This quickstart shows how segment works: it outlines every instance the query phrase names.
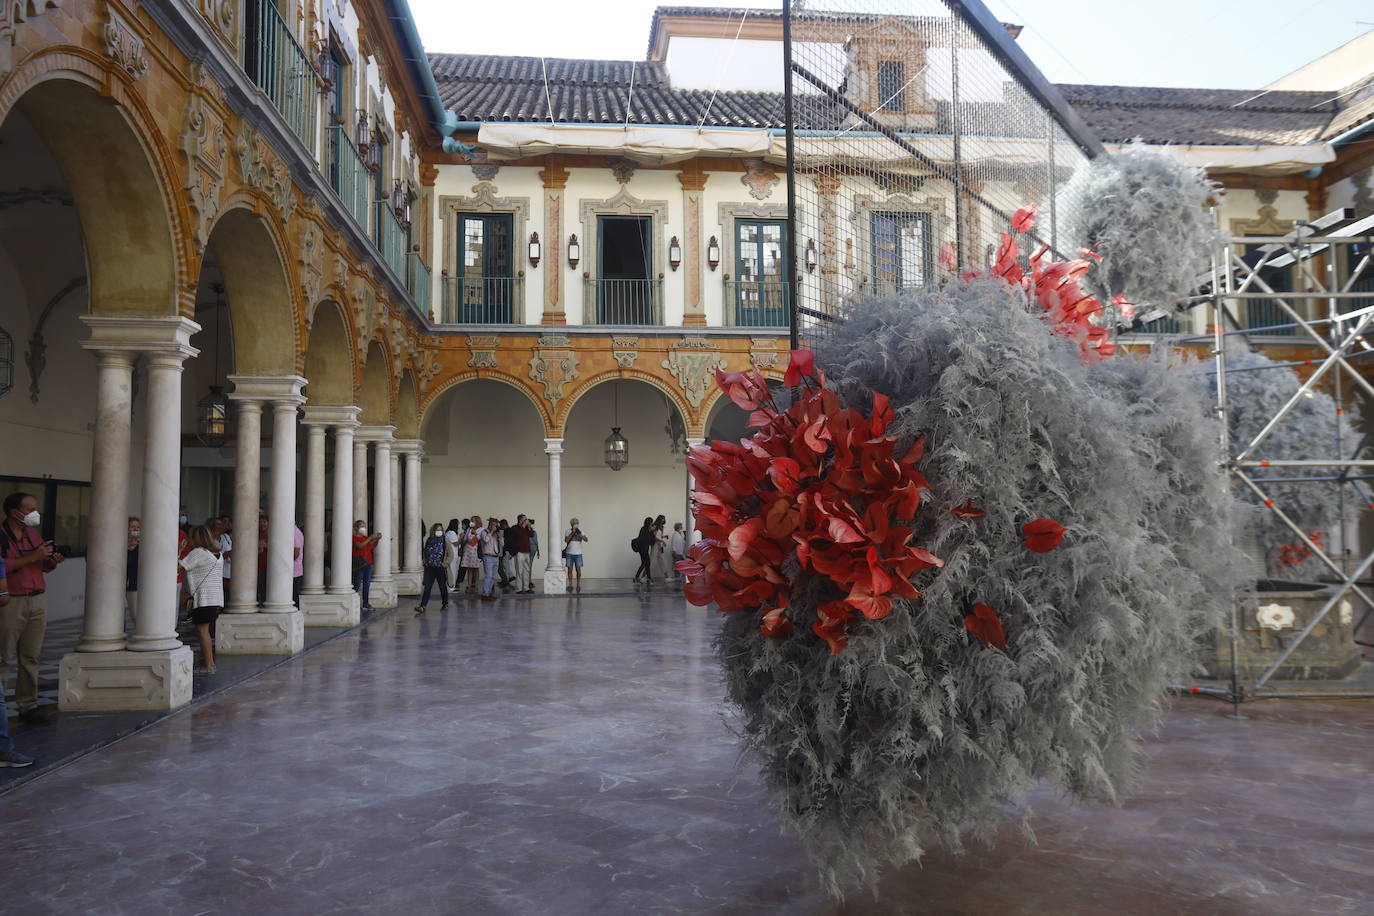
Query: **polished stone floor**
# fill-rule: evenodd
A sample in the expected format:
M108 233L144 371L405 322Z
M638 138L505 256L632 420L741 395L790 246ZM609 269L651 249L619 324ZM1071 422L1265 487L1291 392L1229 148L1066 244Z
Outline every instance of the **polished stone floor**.
M1045 790L1035 795L1037 846L1010 828L988 848L960 860L939 853L886 879L878 902L859 896L840 907L824 898L796 843L783 835L727 728L709 642L717 620L677 599L657 596L466 603L456 611L389 615L0 797L4 842L3 910L11 913L214 914L653 914L686 913L1250 914L1369 913L1374 907L1374 701L1267 701L1246 706L1250 720L1230 720L1216 700L1182 699L1149 745L1151 761L1142 788L1119 809L1073 806Z

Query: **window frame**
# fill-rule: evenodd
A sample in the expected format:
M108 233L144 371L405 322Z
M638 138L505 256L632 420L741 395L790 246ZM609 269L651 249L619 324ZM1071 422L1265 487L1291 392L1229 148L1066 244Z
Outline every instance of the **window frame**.
M925 288L930 285L933 274L934 261L932 227L932 214L924 211L896 210L874 210L869 213L871 280L874 289L884 289L889 282L894 291ZM904 267L903 255L900 244L892 254L896 277L894 281L880 276L882 259L879 249L880 239L878 228L879 220L886 219L895 221L899 218L915 220L921 224L921 284L909 286L903 279ZM898 222L897 228L898 238L902 227Z
M787 259L786 254L789 241L788 225L786 219L759 217L738 217L733 222L732 246L734 255L734 290L732 306L733 314L729 326L767 328L788 327L789 322L791 285L788 281L786 270ZM779 230L780 267L776 281L765 280L766 272L749 281L743 280L744 250L745 244L740 237L744 226L754 226L759 232L753 244L757 247L758 259L762 264L765 242L762 230L775 225ZM776 307L767 306L762 284L775 281L781 285L781 304ZM758 305L747 307L742 303L747 283L756 287ZM756 323L742 321L742 317L746 311L758 312L760 320ZM779 320L776 324L765 320L771 311L780 311Z
M901 60L887 59L877 61L875 69L875 82L876 92L875 107L877 111L893 114L899 114L906 111L906 93L905 62ZM889 75L895 70L895 80Z
M55 478L41 478L17 475L0 475L0 498L14 492L29 492L39 501L40 524L39 529L42 539L56 539L56 527L59 516L58 508L59 488L72 487L86 491L86 511L77 515L77 535L81 540L68 542L58 540L58 546L74 547L71 552L63 555L68 558L84 558L87 554L90 519L91 492L92 486L90 482Z

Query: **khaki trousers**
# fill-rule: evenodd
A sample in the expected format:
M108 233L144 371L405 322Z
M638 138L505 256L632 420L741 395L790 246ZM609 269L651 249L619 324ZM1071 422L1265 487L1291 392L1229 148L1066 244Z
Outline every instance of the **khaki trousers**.
M38 683L39 663L46 626L46 612L45 595L12 597L6 606L0 609L0 684L7 683L12 668L17 668L16 686L14 694L19 712L25 712L38 704Z

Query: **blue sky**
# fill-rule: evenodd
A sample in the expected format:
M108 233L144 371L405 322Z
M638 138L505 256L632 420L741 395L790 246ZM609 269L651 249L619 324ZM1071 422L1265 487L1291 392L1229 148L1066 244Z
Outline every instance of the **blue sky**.
M1243 89L1258 88L1374 27L1374 3L1369 0L1098 0L1094 3L1059 0L984 0L1002 20L1026 25L1019 42L1052 81ZM568 0L513 0L477 5L445 0L409 0L428 51L622 59L643 59L655 1L649 0L603 0L577 4ZM853 7L870 10L887 7L881 0L854 0ZM781 2L774 0L757 8L779 8Z

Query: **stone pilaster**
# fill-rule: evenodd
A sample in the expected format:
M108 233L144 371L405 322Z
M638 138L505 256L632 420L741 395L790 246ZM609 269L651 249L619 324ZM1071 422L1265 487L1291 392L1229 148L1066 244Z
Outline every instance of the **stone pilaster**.
M682 267L685 291L683 324L687 326L704 326L706 322L703 281L702 200L708 176L701 168L699 163L692 162L678 176L683 189L683 231L684 235Z
M567 323L566 316L564 272L566 266L564 262L565 245L564 228L564 198L566 186L570 173L555 162L551 161L539 174L543 182L545 223L544 238L544 302L541 323L548 325L563 325Z
M421 469L423 442L419 440L396 440L394 451L403 463L403 518L400 537L401 551L400 567L395 575L398 592L403 595L418 594L422 585L423 571L421 552L423 519L422 514Z
M544 590L547 594L564 592L567 583L566 572L561 556L564 525L561 509L561 457L563 453L563 438L545 438L545 453L548 458L548 513L544 527L545 535L540 545L546 556L546 568L544 572Z

